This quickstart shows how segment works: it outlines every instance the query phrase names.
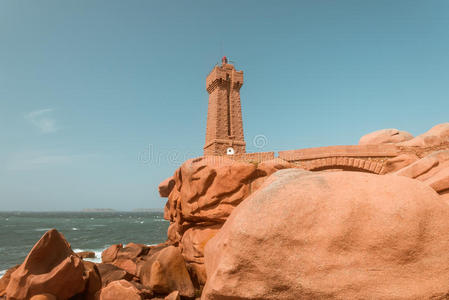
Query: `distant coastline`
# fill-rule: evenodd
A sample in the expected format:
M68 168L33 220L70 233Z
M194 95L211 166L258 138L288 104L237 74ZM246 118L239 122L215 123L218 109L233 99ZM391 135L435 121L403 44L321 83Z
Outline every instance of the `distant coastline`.
M85 208L80 211L82 212L90 213L93 212L91 213L106 212L117 212L116 210L109 208Z

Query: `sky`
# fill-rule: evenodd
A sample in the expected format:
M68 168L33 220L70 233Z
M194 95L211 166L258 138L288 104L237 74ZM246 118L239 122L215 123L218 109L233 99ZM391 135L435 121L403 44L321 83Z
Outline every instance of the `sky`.
M244 129L248 152L289 150L309 147L354 144L365 134L382 128L397 128L417 135L440 123L449 122L449 1L445 0L356 0L272 1L250 0L241 1L65 0L1 0L0 9L0 210L79 210L85 208L111 208L119 210L163 207L166 200L158 195L157 186L188 158L201 156L205 140L208 95L205 89L205 77L225 54L245 76L241 94ZM264 143L254 143L262 135Z

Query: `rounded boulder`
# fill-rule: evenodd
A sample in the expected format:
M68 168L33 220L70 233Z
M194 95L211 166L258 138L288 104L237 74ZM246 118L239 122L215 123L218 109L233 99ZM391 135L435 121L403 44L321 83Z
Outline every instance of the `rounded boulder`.
M428 186L416 180L394 175L377 175L354 172L309 172L296 169L285 169L271 175L260 189L242 202L233 212L222 228L208 243L205 249L205 262L208 279L202 295L202 299L377 299L428 299L449 294L449 206Z
M360 138L359 145L375 145L389 143L395 143L404 142L413 139L413 135L407 132L396 129L383 129L368 134Z

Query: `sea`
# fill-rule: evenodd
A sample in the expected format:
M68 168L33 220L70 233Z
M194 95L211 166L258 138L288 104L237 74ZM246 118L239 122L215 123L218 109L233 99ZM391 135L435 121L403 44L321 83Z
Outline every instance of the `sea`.
M7 269L23 262L28 253L45 232L53 228L62 233L75 252L86 251L94 251L96 257L90 261L101 262L101 252L111 245L120 243L124 245L130 242L154 245L165 241L169 222L163 219L163 212L0 212L0 277L4 275Z

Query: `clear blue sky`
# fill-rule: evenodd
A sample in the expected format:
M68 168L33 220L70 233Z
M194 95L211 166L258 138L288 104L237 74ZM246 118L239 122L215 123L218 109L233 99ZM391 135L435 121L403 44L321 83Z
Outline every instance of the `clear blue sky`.
M142 207L162 207L166 201L157 194L157 184L173 173L178 165L187 158L201 155L204 142L208 94L205 90L205 77L222 55L227 55L245 74L245 83L241 91L247 151L271 151L340 144L356 144L363 134L382 128L396 128L419 134L436 124L449 121L449 0L301 1L201 1L103 0L40 1L2 0L0 8L0 210L62 210L103 207L127 210ZM269 144L259 149L251 143L256 135L265 135Z

